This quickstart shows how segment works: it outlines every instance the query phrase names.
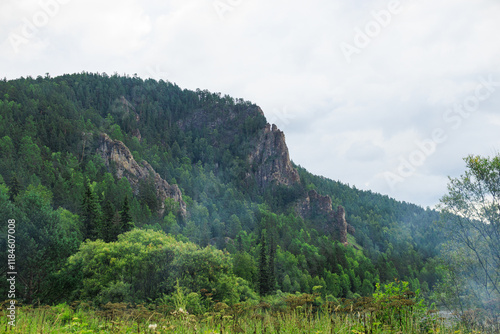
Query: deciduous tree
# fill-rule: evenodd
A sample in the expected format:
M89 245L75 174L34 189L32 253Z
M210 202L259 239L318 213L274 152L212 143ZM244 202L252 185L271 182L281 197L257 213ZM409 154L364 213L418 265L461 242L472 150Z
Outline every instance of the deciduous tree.
M470 156L464 159L467 167L465 174L457 178L451 178L448 187L448 194L443 197L440 204L442 225L447 232L450 241L447 246L443 258L451 272L444 281L450 283L447 287L452 289L441 289L444 293L453 291L453 298L444 298L445 301L456 301L454 307L461 306L463 310L472 307L481 307L486 310L493 302L498 322L498 310L500 306L500 154L492 158L485 158L477 156ZM445 288L446 284L442 283L440 288Z

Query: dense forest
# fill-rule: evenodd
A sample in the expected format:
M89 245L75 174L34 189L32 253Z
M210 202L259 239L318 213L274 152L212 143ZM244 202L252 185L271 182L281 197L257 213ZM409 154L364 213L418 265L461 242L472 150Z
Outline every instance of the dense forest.
M330 301L371 296L381 284L406 281L410 290L429 296L444 274L443 264L438 259L445 236L436 223L440 219L437 212L312 174L290 161L282 132L268 124L261 109L251 102L204 90L189 91L169 82L127 76L81 73L53 78L49 76L0 81L0 217L16 221L17 298L25 304L56 304L64 302L87 301L96 306L121 302L135 304L175 301L175 293L185 292L188 312L202 312L215 303L231 305L269 295L288 293L320 294L323 299ZM7 224L1 223L0 253L7 254ZM345 211L344 232L335 218L337 209ZM8 281L0 282L0 294L7 297ZM9 270L2 264L3 275Z

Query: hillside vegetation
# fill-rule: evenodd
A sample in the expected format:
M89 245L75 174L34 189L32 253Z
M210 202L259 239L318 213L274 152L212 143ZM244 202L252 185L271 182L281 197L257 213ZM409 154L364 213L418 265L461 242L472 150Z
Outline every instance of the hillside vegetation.
M444 272L436 259L444 238L435 223L439 218L437 212L314 175L291 162L283 133L267 123L263 111L251 102L201 90L189 91L169 82L114 75L82 73L57 77L24 78L0 82L0 217L16 221L17 299L24 304L89 303L98 308L111 303L162 305L175 305L176 292L185 295L183 308L192 314L203 314L217 305L231 308L240 303L251 303L267 296L312 296L310 307L373 295L380 287L398 281L408 282L404 291L420 291L420 296L428 296ZM1 225L0 253L7 254L7 225ZM0 296L7 296L8 282L1 281Z

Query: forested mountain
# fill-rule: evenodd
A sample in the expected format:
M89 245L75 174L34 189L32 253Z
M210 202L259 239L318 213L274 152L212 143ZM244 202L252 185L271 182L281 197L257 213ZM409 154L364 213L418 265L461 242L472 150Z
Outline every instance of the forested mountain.
M168 82L114 75L84 73L55 77L24 78L0 82L0 217L17 221L18 271L23 288L18 292L26 302L53 302L81 299L139 302L158 299L173 292L177 282L196 294L209 293L216 299L231 302L275 292L311 292L320 285L324 295L334 298L373 294L376 283L400 279L408 280L413 288L429 291L440 275L435 258L443 238L434 223L439 218L436 212L314 175L291 163L283 132L267 123L261 108L250 102L202 90L190 91ZM2 224L1 252L5 255L7 226ZM7 290L6 282L2 282L1 289Z

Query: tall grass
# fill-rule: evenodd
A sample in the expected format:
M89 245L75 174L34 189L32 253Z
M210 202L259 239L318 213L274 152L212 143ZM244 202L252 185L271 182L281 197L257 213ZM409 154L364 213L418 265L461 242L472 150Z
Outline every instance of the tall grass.
M3 306L0 322L0 332L25 334L33 333L185 333L221 334L226 333L404 333L474 333L458 325L447 324L435 314L431 312L421 313L408 295L405 300L396 298L388 299L381 303L371 298L363 298L356 300L343 300L336 302L318 302L319 296L303 294L268 298L260 302L249 302L228 306L223 303L216 303L210 311L203 314L193 315L182 309L175 310L167 305L160 306L128 305L120 303L103 305L99 308L93 308L84 303L79 304L35 307L24 306L17 309L16 320L16 327L10 327Z

